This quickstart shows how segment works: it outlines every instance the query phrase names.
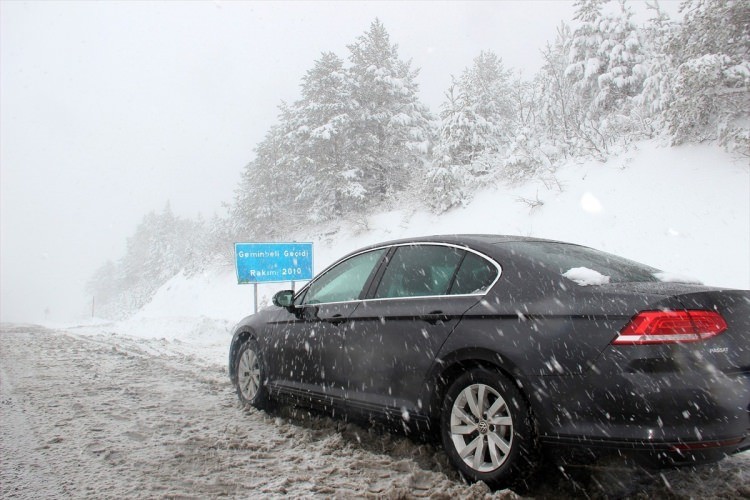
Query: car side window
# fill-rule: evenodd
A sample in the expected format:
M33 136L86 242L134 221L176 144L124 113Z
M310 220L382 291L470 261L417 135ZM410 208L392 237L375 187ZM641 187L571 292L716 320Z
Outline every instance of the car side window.
M316 279L308 288L302 300L302 304L310 304L351 301L358 299L367 280L385 252L385 249L379 249L354 256L338 264Z
M448 294L448 288L465 251L452 247L433 245L399 246L390 260L375 294L375 298L392 298L443 295Z
M498 274L497 267L485 259L468 251L466 256L462 262L450 291L451 295L462 294L477 294L486 292L495 280Z

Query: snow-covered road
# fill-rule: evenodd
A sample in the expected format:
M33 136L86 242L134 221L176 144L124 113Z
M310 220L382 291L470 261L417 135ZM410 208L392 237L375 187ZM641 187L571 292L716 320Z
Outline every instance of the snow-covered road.
M186 498L279 496L484 498L516 496L509 491L490 493L483 484L465 486L451 469L444 454L432 445L285 407L272 414L240 408L224 368L188 353L170 341L105 334L82 335L27 325L1 325L0 338L0 496L7 498L93 497L98 498L146 497L175 497ZM750 453L744 453L712 466L653 473L620 468L581 467L558 469L550 467L524 495L534 497L613 496L750 497Z

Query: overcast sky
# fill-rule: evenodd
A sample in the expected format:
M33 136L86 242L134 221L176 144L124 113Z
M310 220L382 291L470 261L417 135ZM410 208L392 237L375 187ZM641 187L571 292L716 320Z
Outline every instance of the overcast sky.
M449 2L224 2L220 1L166 2L25 2L0 0L0 281L0 314L2 321L31 321L43 319L48 308L50 319L71 319L84 314L90 302L83 289L92 272L107 260L123 256L126 239L149 210L161 210L168 200L176 214L190 216L220 212L222 202L230 201L242 169L253 157L252 150L276 119L278 103L298 99L300 79L324 50L348 58L347 48L378 17L384 24L403 59L412 59L412 67L420 68L421 99L436 112L453 74L458 75L481 50L491 49L501 56L506 66L531 75L541 67L540 49L553 38L560 21L572 22L573 2L553 1Z

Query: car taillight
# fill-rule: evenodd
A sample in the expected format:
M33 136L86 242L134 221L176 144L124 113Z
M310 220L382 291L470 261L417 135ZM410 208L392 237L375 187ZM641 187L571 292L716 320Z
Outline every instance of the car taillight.
M644 311L635 316L621 331L618 337L613 340L611 344L622 345L632 345L678 343L694 342L704 340L718 335L727 329L727 324L721 315L714 311L692 310L685 310L681 311Z

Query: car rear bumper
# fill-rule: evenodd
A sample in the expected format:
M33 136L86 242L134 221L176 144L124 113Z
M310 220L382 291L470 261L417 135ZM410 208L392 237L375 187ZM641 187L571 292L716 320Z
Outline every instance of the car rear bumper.
M685 369L685 363L677 362L675 370L622 370L624 363L610 357L600 370L577 376L541 377L531 380L532 391L530 399L537 418L540 440L547 445L590 449L594 452L613 450L671 465L716 461L724 457L750 448L750 377L745 369L725 373L709 367Z

